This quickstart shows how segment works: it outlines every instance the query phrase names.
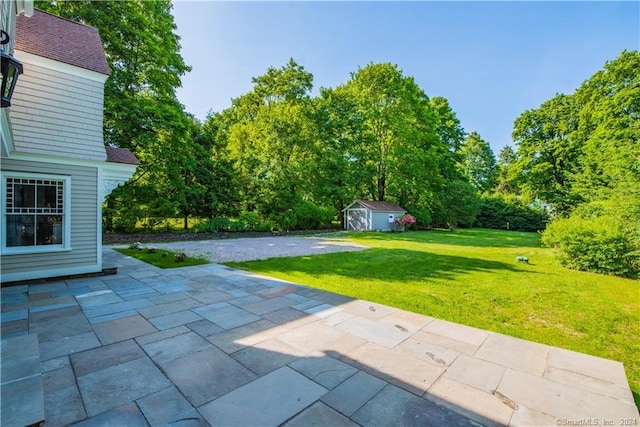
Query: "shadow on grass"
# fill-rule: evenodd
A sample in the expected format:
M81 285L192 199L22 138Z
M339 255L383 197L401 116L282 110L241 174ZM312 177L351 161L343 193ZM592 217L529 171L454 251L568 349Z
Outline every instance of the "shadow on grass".
M490 261L476 258L448 255L405 249L379 248L373 248L368 250L356 252L327 254L292 258L274 258L266 260L224 264L237 268L260 272L266 274L279 272L284 273L300 272L314 276L335 275L356 279L363 279L393 282L412 281L428 279L446 279L451 280L463 274L478 272L500 271L527 272L516 265L497 261Z
M540 234L534 233L478 229L459 229L455 231L434 230L422 231L410 231L399 233L366 232L354 233L350 233L349 236L358 240L389 241L405 241L418 243L451 245L473 247L493 247L498 248L502 247L506 248L513 247L529 247L540 248Z

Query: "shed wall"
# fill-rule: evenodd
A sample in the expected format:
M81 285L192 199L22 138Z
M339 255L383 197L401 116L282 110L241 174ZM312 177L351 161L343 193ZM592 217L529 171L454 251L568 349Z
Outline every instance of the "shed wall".
M401 217L403 213L401 212L372 212L372 225L371 230L390 231L395 230L395 219ZM389 215L394 215L394 220L390 224L389 220Z

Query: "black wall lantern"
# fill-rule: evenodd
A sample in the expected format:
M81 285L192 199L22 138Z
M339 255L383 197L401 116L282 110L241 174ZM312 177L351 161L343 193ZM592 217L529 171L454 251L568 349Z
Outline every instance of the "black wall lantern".
M23 72L22 64L12 56L8 54L2 49L0 49L1 59L1 76L2 78L0 87L1 101L1 108L5 108L11 106L10 101L18 79L18 75ZM8 43L10 39L9 35L4 31L0 29L0 45L4 45Z

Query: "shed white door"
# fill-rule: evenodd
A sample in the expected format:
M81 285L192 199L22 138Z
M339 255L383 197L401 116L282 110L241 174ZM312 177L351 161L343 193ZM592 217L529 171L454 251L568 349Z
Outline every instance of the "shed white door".
M359 231L368 230L369 228L367 211L364 209L348 209L347 212L347 230L352 230Z

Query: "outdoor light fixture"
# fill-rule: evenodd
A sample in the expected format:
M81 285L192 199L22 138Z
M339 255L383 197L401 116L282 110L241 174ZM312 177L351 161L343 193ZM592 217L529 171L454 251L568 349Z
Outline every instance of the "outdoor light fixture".
M1 101L1 108L5 108L11 106L10 101L18 79L18 75L23 72L22 64L11 55L7 54L3 49L0 49L1 59L1 76L2 78L0 87ZM0 30L1 39L0 40L0 45L6 45L10 40L9 36L5 31Z

